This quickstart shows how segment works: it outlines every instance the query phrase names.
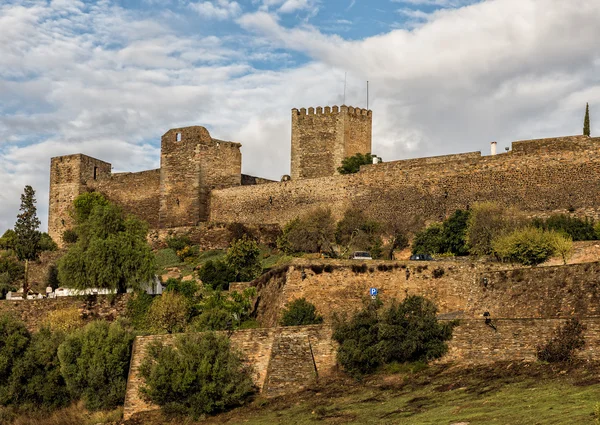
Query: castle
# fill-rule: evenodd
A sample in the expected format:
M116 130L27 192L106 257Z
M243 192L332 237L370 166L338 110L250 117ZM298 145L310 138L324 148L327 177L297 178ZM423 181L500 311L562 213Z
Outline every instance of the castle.
M511 151L485 156L478 152L397 161L363 166L357 174L340 176L336 170L344 158L359 153L371 152L372 134L372 112L358 107L292 109L291 160L291 177L278 182L242 174L240 144L214 139L205 128L199 126L171 129L162 136L160 168L136 173L112 173L109 163L80 154L52 158L50 176L49 234L60 244L63 232L74 224L68 210L77 195L89 191L99 191L129 212L147 221L153 230L195 226L203 222L259 224L282 224L317 207L327 207L338 219L349 206L359 208L372 218L383 222L443 219L457 209L467 207L477 201L494 201L516 206L532 215L541 216L567 211L598 218L600 209L600 139L581 136L513 142Z

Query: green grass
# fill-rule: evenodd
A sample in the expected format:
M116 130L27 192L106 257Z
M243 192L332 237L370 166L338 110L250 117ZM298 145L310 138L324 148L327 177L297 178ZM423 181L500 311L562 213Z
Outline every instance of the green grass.
M347 423L364 424L447 424L466 422L471 425L482 424L522 425L547 424L595 424L594 409L600 398L600 367L587 365L563 370L551 365L516 365L502 364L497 366L458 371L438 366L431 366L423 370L392 375L378 375L360 383L347 379L318 386L298 394L271 400L259 399L251 405L201 422L215 424L219 423L260 425L275 424L343 424ZM156 422L142 422L149 425Z

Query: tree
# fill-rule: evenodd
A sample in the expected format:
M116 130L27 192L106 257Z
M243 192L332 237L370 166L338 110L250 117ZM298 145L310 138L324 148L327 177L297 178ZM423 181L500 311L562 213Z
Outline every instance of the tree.
M382 302L369 303L364 309L356 313L350 320L335 319L333 338L340 344L337 357L340 364L352 375L359 376L373 372L382 365L397 362L431 361L444 355L448 349L446 341L450 340L455 322L439 323L437 319L437 309L432 302L420 296L410 296L400 303L394 302L387 308L382 311Z
M524 226L526 221L521 212L513 208L508 208L493 202L483 202L474 204L471 210L467 225L466 234L466 240L470 253L476 255L489 255L493 253L492 241L500 236L511 232Z
M8 384L14 365L23 355L30 342L31 336L24 323L7 314L0 315L0 404L5 405L10 403L10 389Z
M316 307L304 298L300 298L289 303L282 313L282 318L280 322L282 326L295 326L319 324L323 323L323 317L317 314Z
M355 208L346 210L341 220L337 223L335 236L336 242L340 245L346 246L346 252L350 250L369 250L373 255L375 251L381 248L382 241L380 236L381 230L380 224L372 220L369 220L361 210Z
M262 267L260 257L260 250L257 242L245 235L240 239L233 241L224 259L225 262L234 273L235 281L250 281L261 275Z
M434 223L422 231L416 234L412 244L412 254L415 255L419 254L419 255L440 253L443 242L443 225L439 223Z
M8 229L0 238L0 250L14 250L15 247L16 237L15 231L11 229Z
M134 335L119 321L111 323L104 321L95 321L78 330L67 337L58 350L61 372L64 378L68 389L73 398L80 398L84 401L87 408L91 410L110 409L122 404L124 398Z
M89 213L90 203L89 194L84 194L87 200L83 203L79 202L79 196L75 201L75 216L82 220L76 228L78 236L77 241L58 262L59 278L62 286L76 289L97 288L106 288L115 290L119 293L125 293L128 288L138 288L153 279L155 268L155 258L146 240L148 229L147 224L134 217L125 217L121 209L114 204L106 203L98 196L94 196L93 200L96 204ZM79 211L79 204L83 204L83 211Z
M190 302L182 295L173 291L167 291L153 301L148 312L148 316L147 320L152 330L161 333L174 333L183 332L190 318Z
M178 336L175 341L174 347L157 342L152 344L140 368L140 374L145 380L145 384L141 389L142 393L168 413L192 415L195 419L204 414L212 414L229 410L242 405L257 391L253 382L250 367L245 363L242 354L232 348L229 339L225 336L210 332L202 334L189 334Z
M37 216L35 202L36 204L35 192L31 186L27 185L24 190L24 192L21 196L21 204L20 209L21 213L17 217L17 221L14 227L15 235L15 251L20 261L27 261L37 259L40 249L39 244L41 236L37 229L40 227L40 221Z
M470 215L469 211L458 209L448 219L443 222L443 240L441 249L441 253L451 253L458 256L468 255L469 251L466 242L466 233L468 222Z
M375 159L378 163L382 162L381 158L371 154L371 153L362 154L358 153L353 156L343 159L341 166L337 169L340 174L351 174L356 173L360 170L360 166L363 165L373 164Z
M228 290L230 283L235 281L235 271L230 268L223 260L210 260L203 265L198 272L198 276L204 285L212 289L219 290Z
M332 250L332 244L335 239L335 223L330 210L319 208L304 216L292 220L285 225L282 234L277 240L278 247L288 254L303 252L314 253L328 251Z
M591 134L590 127L590 122L589 105L590 104L586 103L586 109L584 121L583 135L588 136L588 138Z

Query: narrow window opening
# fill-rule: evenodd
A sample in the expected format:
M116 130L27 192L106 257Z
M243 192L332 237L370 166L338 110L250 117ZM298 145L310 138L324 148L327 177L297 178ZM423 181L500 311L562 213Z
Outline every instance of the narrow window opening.
M177 132L179 133L176 133L176 140L177 142L181 142L182 135L181 134L181 133Z
M93 175L93 179L96 180L97 178L97 173L98 167L94 167Z

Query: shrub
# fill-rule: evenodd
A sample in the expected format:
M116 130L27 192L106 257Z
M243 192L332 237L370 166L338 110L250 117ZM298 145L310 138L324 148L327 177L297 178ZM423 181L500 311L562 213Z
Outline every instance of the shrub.
M3 253L5 254L0 254L0 300L5 297L7 292L16 290L17 282L25 278L25 269L22 263L21 263L14 257L9 254Z
M68 229L63 232L62 239L65 244L73 244L77 242L78 238L77 232L72 229Z
M323 317L317 314L316 307L304 298L300 298L289 303L282 313L282 318L280 322L281 326L294 326L320 324L323 323Z
M44 232L40 234L40 238L38 244L40 251L56 251L58 248L57 244L51 238L48 233Z
M184 281L180 279L169 278L166 283L166 291L170 291L178 293L184 296L189 300L193 300L198 290L198 285L195 280L188 280Z
M568 320L565 324L557 329L554 336L543 346L539 346L537 350L537 356L539 360L550 362L568 362L572 360L575 352L585 347L585 340L583 334L585 327L578 319L573 318Z
M179 257L174 250L170 248L168 248L157 251L155 255L157 266L160 267L165 267L177 264L181 262Z
M330 251L335 238L335 223L330 211L325 209L318 209L305 216L292 220L285 225L282 234L278 239L277 246L288 254L304 252L311 253Z
M7 314L0 315L0 404L5 405L10 404L10 389L8 385L9 379L15 363L23 354L30 342L31 336L24 323Z
M558 215L553 215L546 219L534 219L532 222L533 226L537 227L544 230L551 230L565 234L571 237L572 241L577 241L596 240L596 234L593 221L587 218L582 219L564 214L556 214Z
M472 207L467 226L466 235L466 240L471 254L478 255L488 255L493 253L492 241L517 229L522 228L525 224L525 220L521 212L513 208L507 208L496 203L490 202L477 203Z
M444 268L440 267L436 267L432 272L432 277L435 279L442 278L440 277L444 276L445 272Z
M153 330L160 333L175 333L184 331L190 318L190 304L188 299L181 294L172 291L168 291L163 293L160 297L156 297L152 303L148 312L147 320Z
M78 308L74 307L70 308L67 308L55 310L48 313L44 322L45 327L46 327L53 332L59 332L66 333L71 332L82 327L84 323Z
M122 403L124 398L134 335L119 321L111 323L96 320L68 336L58 349L61 371L71 395L75 398L81 398L88 409L93 410L114 408Z
M215 290L228 290L230 283L235 281L235 271L230 268L223 260L210 260L203 265L198 272L198 275L203 284L208 287Z
M165 412L190 415L196 418L204 414L212 414L228 410L244 404L256 390L252 380L250 368L246 365L241 354L232 348L227 337L213 333L189 334L177 336L174 347L164 345L159 342L150 345L149 351L140 368L140 374L146 381L141 390L151 401L159 405Z
M341 344L338 353L338 361L350 374L358 376L372 372L384 365L396 362L426 362L441 357L447 350L446 342L452 337L452 330L456 323L439 323L436 316L437 310L433 303L421 296L409 296L400 304L394 302L389 307L382 311L381 303L372 303L354 315L351 320L335 319L333 338Z
M125 314L131 323L134 329L139 330L149 330L150 326L147 319L147 315L155 297L144 292L137 292L128 300Z
M185 236L174 236L166 239L166 243L168 247L169 248L176 252L183 250L185 247L193 245L189 237Z
M14 230L12 229L7 229L0 239L0 250L14 250L16 242L16 234Z
M233 330L236 326L233 315L231 312L224 308L215 307L213 308L203 310L199 315L193 318L186 331L199 332L212 331L229 330Z
M370 153L362 154L363 153L358 153L353 156L347 157L343 159L341 166L337 169L340 174L350 174L357 173L360 169L360 165L366 165L373 164L375 159L378 163L382 162L381 158L377 156Z
M53 332L47 328L43 328L38 332L33 334L26 350L15 361L8 384L8 393L11 404L22 406L24 405L29 409L36 409L41 407L50 409L64 406L69 403L71 399L64 379L61 373L58 355L58 350L65 337L63 332Z
M561 244L565 257L568 253L568 242L564 236L553 232L549 232L533 227L529 227L522 229L516 230L511 233L496 239L493 243L493 249L498 258L504 261L516 262L525 265L537 265L542 263L552 256Z
M424 230L416 234L412 246L412 251L413 255L419 255L439 253L443 244L443 228L441 224L437 223L428 227Z
M344 215L341 220L337 223L335 234L336 242L341 245L348 245L361 250L366 250L370 248L380 231L381 226L376 222L367 218L361 209L350 209L345 211Z
M256 241L250 239L244 235L242 238L233 242L228 250L224 260L227 265L233 272L235 277L235 281L250 281L259 276L262 270L260 255L260 250Z

